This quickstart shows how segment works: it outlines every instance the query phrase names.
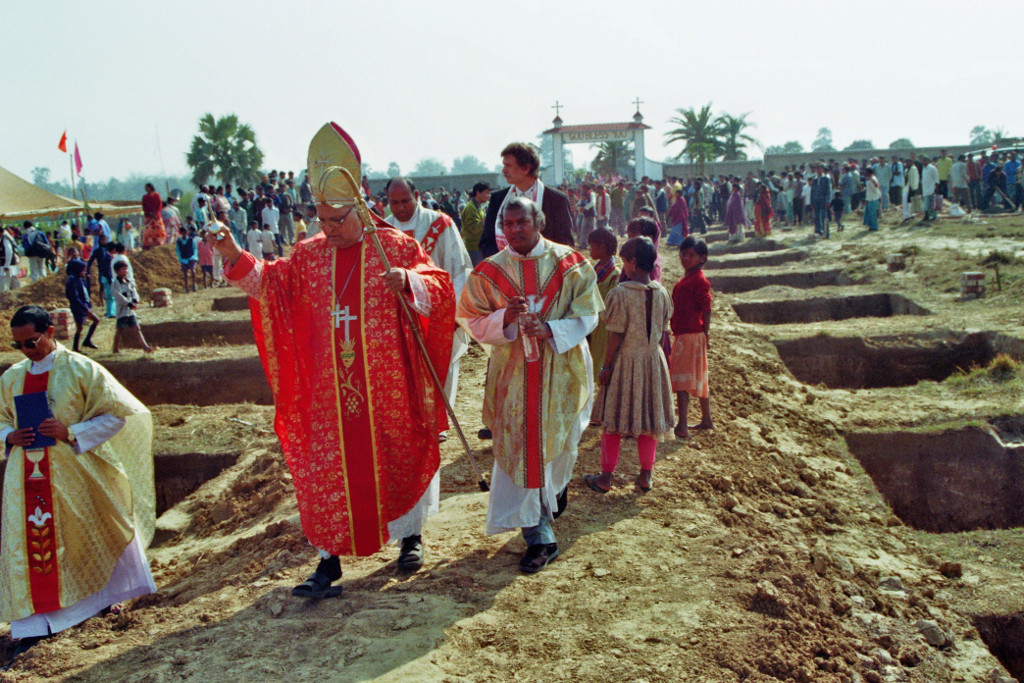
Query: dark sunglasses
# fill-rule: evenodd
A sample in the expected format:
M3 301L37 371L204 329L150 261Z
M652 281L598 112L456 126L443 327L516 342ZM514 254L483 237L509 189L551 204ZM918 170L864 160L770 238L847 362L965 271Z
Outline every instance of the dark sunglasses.
M23 342L16 341L12 341L11 344L12 347L17 350L21 350L22 348L30 350L35 349L37 346L45 337L41 336L37 338L32 340L27 340Z

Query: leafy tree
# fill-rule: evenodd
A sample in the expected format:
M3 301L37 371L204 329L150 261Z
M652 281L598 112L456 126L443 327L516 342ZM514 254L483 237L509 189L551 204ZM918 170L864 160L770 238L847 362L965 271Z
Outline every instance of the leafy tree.
M50 181L51 170L46 167L35 167L31 170L34 185L41 187L45 187Z
M609 141L590 146L598 150L597 154L590 164L592 170L596 173L604 175L613 175L618 174L627 175L629 170L634 167L634 150L632 145L624 141Z
M397 162L392 161L389 164L386 172L386 176L390 178L397 177L402 175L400 167Z
M988 146L992 144L994 140L994 136L992 131L986 127L981 125L978 125L971 129L970 136L971 136L970 143L972 145L979 146Z
M874 149L873 141L866 139L859 139L854 141L842 151L861 151Z
M802 146L799 142L794 140L795 141L789 141L781 145L776 145L770 146L765 150L765 154L768 155L795 154L802 153L804 150Z
M193 139L185 160L193 170L192 183L198 186L206 183L213 177L219 178L222 183L244 184L257 181L260 175L259 171L265 156L256 144L255 135L250 125L240 123L238 117L232 114L216 119L209 112L199 119L199 132Z
M369 164L363 162L361 170L366 177L370 179L384 179L389 178L385 172L376 170L372 168Z
M484 163L476 157L472 155L467 155L462 157L458 157L453 160L451 171L452 175L463 174L471 174L490 173Z
M915 146L910 139L906 138L900 138L895 140L889 144L889 149L903 149L912 148Z
M430 157L419 160L416 165L415 169L411 172L410 176L434 176L447 175L447 169L443 162L434 157Z
M723 114L716 118L716 123L720 132L720 143L718 151L725 161L737 160L747 160L747 155L744 148L750 143L761 147L758 141L744 132L748 128L756 125L746 120L750 112L735 117L728 114Z
M697 161L702 175L706 161L715 157L719 147L721 130L718 120L713 117L710 102L698 111L694 108L676 110L679 115L670 119L669 123L678 126L664 134L668 139L665 145L677 142L685 142L684 148L674 159L680 159L684 154Z
M811 152L832 152L837 151L833 144L833 139L831 130L827 127L823 127L818 130L817 136L811 146Z

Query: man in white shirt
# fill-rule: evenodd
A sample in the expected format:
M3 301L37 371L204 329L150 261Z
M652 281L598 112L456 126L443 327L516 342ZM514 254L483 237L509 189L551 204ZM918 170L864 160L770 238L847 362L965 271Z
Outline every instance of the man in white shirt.
M279 229L280 215L280 211L273 202L272 195L265 201L265 205L261 212L261 222L265 230L269 229L274 238L279 256L283 256L283 251Z
M937 216L937 212L933 206L934 196L938 190L939 186L939 176L937 167L926 157L922 156L921 161L924 166L922 171L921 184L924 208L924 220L929 221L934 220Z

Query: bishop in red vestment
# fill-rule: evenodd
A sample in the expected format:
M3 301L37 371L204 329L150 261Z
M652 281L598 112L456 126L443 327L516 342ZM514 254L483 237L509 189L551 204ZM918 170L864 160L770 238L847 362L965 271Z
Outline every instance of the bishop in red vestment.
M358 152L350 138L335 124L327 124L314 138L308 158L322 233L296 244L289 257L266 263L241 250L227 229L220 231L217 247L227 262L226 277L249 294L256 341L276 404L275 428L294 480L304 532L322 556L317 571L292 594L315 598L338 594L339 589L330 585L341 577L339 555L372 555L390 540L389 528L416 532L402 542L418 552L400 555L400 568L414 569L423 564L419 528L426 515L424 495L440 464L437 434L447 428L443 400L430 379L427 362L444 381L452 346L455 301L449 274L435 266L416 240L386 225L369 212L356 181L360 176ZM419 349L398 297L405 297L427 348L427 358ZM374 229L391 267L388 271L366 228Z

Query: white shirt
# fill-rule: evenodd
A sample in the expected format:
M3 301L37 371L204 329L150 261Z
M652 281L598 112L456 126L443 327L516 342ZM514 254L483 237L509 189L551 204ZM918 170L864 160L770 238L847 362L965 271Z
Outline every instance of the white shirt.
M259 230L250 230L246 235L247 247L249 252L258 257L262 256L262 232Z
M280 210L275 206L269 206L262 209L261 214L262 225L269 225L271 232L276 235L279 231Z
M939 181L937 168L934 164L928 163L923 169L921 181L922 193L923 196L929 196L934 194Z

